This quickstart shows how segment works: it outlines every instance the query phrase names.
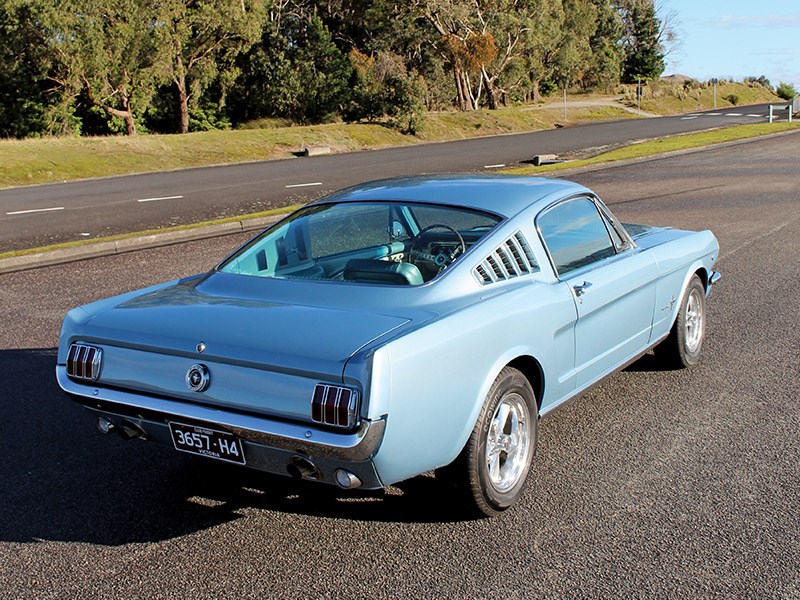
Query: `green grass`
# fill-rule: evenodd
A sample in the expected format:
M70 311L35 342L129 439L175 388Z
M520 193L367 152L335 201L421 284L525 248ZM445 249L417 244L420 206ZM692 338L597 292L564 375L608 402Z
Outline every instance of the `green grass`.
M769 134L800 129L800 123L791 123L784 122L770 124L766 123L734 126L708 131L667 137L629 145L596 155L591 157L538 167L530 166L502 170L505 173L523 175L538 174L596 164L643 157L666 152L695 148L726 142L751 138Z
M679 82L671 82L667 80L653 81L645 87L640 110L651 113L664 115L710 109L714 109L714 87L695 82L685 86ZM767 103L777 103L781 101L774 93L760 85L751 86L741 83L725 83L717 86L716 95L716 108L727 109L740 105ZM623 96L625 104L632 107L636 106L635 85L623 86ZM738 97L737 105L732 103L727 99L732 95Z

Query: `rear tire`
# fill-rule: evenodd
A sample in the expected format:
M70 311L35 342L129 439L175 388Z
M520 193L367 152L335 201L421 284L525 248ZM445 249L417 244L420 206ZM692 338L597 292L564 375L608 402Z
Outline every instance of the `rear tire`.
M695 274L688 285L680 304L678 314L668 337L655 348L655 354L661 363L672 368L686 368L696 364L700 361L702 346L705 335L705 307L706 291L699 277Z
M479 517L497 516L517 501L525 487L536 446L538 431L538 415L535 395L526 377L520 371L506 366L500 373L490 389L470 438L459 456L454 462L438 472L437 476L450 481L455 487L457 495L463 500L469 515Z

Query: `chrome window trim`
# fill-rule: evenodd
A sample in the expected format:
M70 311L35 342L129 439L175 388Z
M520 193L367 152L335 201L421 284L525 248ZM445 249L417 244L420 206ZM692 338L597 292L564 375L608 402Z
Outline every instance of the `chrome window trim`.
M596 195L588 193L578 193L552 202L539 211L534 218L534 227L547 257L552 273L558 281L563 281L575 275L589 271L595 268L600 264L606 264L611 260L616 260L625 253L636 249L636 245L617 219L605 205ZM539 221L540 217L560 205L578 199L586 199L593 203L606 229L609 222L613 224L615 230L627 243L622 247L618 249L609 232L607 232L611 246L615 250L615 255L589 264L569 272L566 276L562 277L555 265L549 248L542 233Z

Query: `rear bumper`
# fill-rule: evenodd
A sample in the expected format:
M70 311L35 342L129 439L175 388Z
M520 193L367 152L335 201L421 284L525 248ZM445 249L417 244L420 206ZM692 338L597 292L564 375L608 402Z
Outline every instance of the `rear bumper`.
M168 423L174 421L226 431L240 437L244 446L247 466L275 474L288 475L287 467L299 457L309 461L320 471L316 479L329 483L336 483L334 474L337 469L346 469L359 477L364 488L373 489L383 487L371 460L382 442L386 420L363 420L358 430L346 433L330 432L313 427L177 401L75 382L67 376L65 365L57 365L56 374L59 385L73 400L112 422L118 427L131 423L145 432L146 438L173 447Z

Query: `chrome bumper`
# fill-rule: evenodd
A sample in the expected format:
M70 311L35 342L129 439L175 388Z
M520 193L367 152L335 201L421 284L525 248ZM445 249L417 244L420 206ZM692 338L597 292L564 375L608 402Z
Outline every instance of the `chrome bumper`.
M709 279L709 288L715 284L721 279L721 274L718 272L714 271L713 270Z
M280 474L286 474L286 460L298 455L311 458L325 475L326 471L332 473L337 468L349 468L357 471L366 487L382 487L371 461L381 443L385 427L385 420L363 420L358 430L346 433L329 432L312 427L198 405L76 382L69 378L64 365L56 365L56 375L59 386L76 402L112 420L129 419L144 430L152 440L172 445L168 425L169 421L181 421L230 432L242 439L248 450L248 466ZM333 482L324 476L324 481Z

